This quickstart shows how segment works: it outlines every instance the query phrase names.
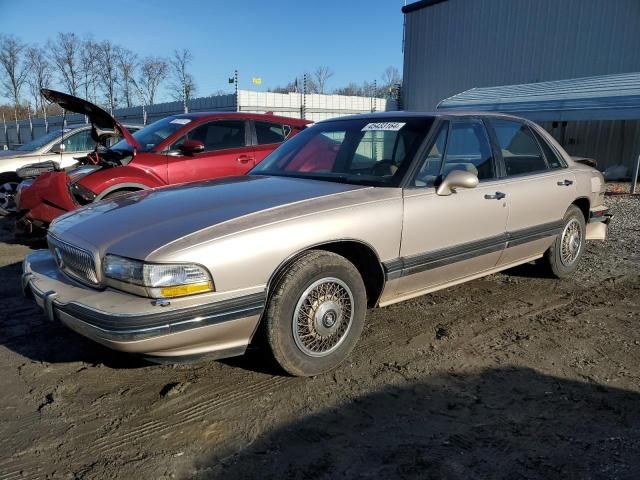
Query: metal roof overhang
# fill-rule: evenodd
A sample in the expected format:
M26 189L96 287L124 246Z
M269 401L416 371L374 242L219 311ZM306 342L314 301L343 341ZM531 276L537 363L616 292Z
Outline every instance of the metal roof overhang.
M441 101L436 108L440 111L455 110L492 111L513 114L535 121L617 120L640 119L640 72L635 73L606 75L535 83L470 89Z

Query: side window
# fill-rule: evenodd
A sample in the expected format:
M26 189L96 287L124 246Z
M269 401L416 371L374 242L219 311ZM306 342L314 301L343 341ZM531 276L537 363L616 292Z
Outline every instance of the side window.
M95 143L92 139L90 129L86 129L74 134L64 139L65 153L82 152L92 150L95 148Z
M177 141L173 146L174 149L181 144L186 138L203 142L205 147L204 151L214 151L235 148L240 148L245 146L245 121L228 121L215 121L201 125L188 132L186 136Z
M441 126L437 135L433 143L429 149L426 157L414 181L414 186L419 187L430 187L434 186L436 180L439 175L442 164L442 161L445 149L448 129L448 122Z
M533 132L540 144L544 153L547 163L551 169L557 169L565 167L563 163L556 152L541 135L533 129Z
M546 162L537 142L528 126L517 122L505 120L492 120L491 122L495 131L505 164L506 173L508 176L532 173L544 171L548 168Z
M440 173L443 177L453 170L466 170L478 176L479 180L495 179L495 172L492 151L484 125L481 120L471 119L452 121L447 144L445 156Z
M283 125L265 122L260 122L256 121L255 126L257 141L258 145L271 144L283 142L286 137L285 129Z

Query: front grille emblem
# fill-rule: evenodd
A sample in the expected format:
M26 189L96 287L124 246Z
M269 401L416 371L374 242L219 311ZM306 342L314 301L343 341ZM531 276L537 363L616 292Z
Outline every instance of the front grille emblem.
M64 267L64 261L60 249L56 247L54 250L54 254L56 263L58 267L61 271Z

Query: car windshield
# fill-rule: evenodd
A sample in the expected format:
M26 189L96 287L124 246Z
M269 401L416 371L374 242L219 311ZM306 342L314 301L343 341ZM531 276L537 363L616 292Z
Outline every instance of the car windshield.
M63 130L57 129L49 132L49 133L21 146L18 147L14 150L25 152L31 152L36 150L61 137ZM70 129L65 129L65 135L72 131Z
M191 119L171 116L155 122L139 130L132 135L142 147L141 151L146 152L150 151L167 138L180 129L191 122ZM112 150L125 151L131 151L132 147L124 140L122 140L111 147Z
M272 153L249 173L254 175L288 176L376 186L397 186L407 169L416 151L432 124L433 118L399 118L376 119L368 118L322 122L302 132L286 142Z

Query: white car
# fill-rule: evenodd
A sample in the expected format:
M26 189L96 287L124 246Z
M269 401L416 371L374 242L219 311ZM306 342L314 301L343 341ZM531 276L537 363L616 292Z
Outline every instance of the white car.
M64 169L77 164L76 158L84 156L95 149L96 143L91 134L91 125L82 124L70 126L64 129L56 128L45 135L12 150L0 151L0 215L6 215L15 211L15 196L18 185L22 180L16 170L29 165L42 162L52 162L52 166L59 169ZM141 126L126 126L131 131L136 131Z

